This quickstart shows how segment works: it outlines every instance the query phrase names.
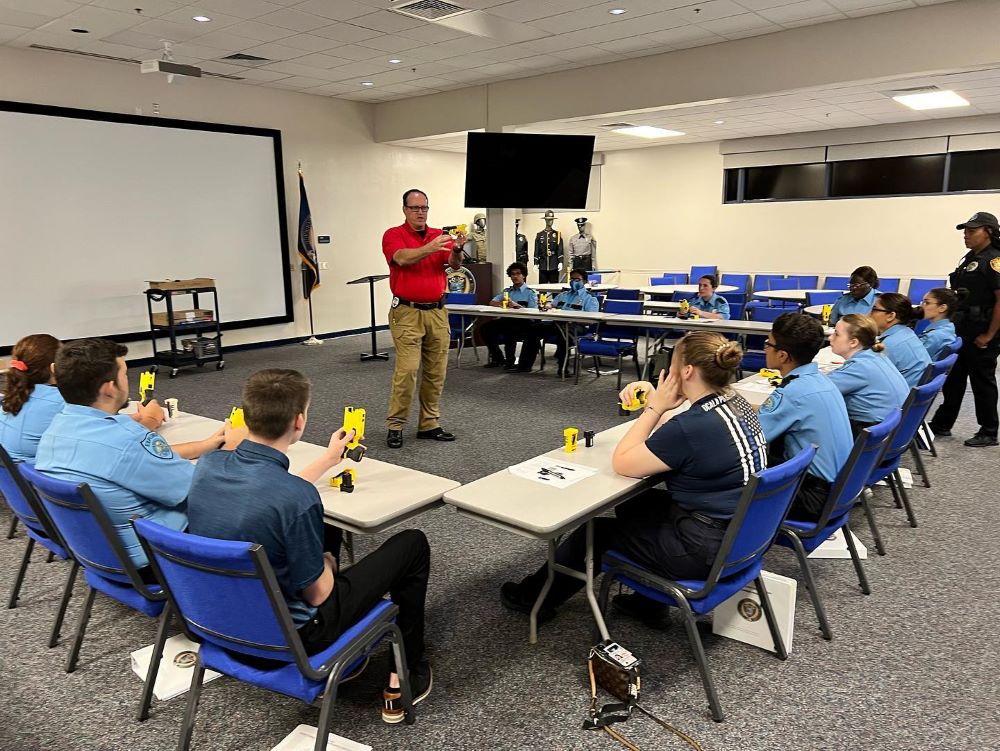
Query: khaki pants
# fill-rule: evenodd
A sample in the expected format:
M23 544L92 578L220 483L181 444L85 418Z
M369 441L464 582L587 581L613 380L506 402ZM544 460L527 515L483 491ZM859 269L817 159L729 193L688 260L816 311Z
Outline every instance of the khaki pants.
M440 415L440 399L446 376L450 337L447 314L444 309L421 310L401 304L389 311L389 326L395 348L396 357L386 423L387 430L401 430L405 425L417 380L418 369L422 369L419 393L420 411L418 430L430 430L437 427Z

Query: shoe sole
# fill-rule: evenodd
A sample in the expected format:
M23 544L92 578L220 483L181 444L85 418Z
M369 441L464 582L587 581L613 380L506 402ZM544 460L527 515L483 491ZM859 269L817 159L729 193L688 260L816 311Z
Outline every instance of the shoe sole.
M397 713L388 714L383 708L382 713L382 720L388 724L397 724L401 722L405 719L405 711L401 710ZM419 696L414 698L412 703L415 706L424 700L430 693L433 687L433 674L432 672L427 689Z

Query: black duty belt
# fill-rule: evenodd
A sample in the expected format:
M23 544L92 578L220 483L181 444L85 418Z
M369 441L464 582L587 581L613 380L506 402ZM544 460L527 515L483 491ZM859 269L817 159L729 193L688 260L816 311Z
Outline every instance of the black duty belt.
M716 529L725 530L728 528L729 520L725 519L720 519L696 512L686 511L687 515L699 522L705 525Z
M412 307L421 310L430 310L439 309L444 307L444 297L435 302L425 303L413 302L397 296L393 299L395 303Z

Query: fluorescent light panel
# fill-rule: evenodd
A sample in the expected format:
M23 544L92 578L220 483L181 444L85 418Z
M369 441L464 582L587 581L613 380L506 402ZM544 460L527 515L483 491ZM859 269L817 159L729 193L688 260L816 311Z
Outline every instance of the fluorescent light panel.
M686 135L683 132L650 126L633 126L614 129L613 132L628 135L644 138L651 139L680 136Z
M894 96L894 100L914 110L927 110L969 106L970 102L951 90L941 90L922 93Z

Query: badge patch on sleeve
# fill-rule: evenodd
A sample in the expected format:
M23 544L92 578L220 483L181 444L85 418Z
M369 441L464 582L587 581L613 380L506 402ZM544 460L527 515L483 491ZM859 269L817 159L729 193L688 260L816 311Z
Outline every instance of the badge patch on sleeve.
M761 407L760 412L767 413L773 412L779 405L783 396L780 390L776 390L768 397Z
M154 456L161 459L169 459L174 457L171 447L163 437L154 432L148 432L141 443L142 447L149 453Z
M1000 257L991 260L990 265L993 270L1000 273Z

